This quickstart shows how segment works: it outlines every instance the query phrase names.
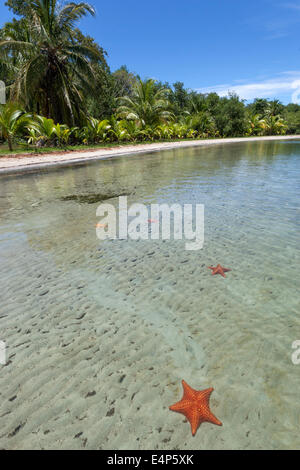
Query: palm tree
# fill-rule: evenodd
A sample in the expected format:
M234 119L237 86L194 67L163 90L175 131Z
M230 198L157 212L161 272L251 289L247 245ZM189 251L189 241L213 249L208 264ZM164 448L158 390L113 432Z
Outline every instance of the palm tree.
M217 132L216 125L211 115L207 111L203 111L194 115L190 115L185 118L185 124L191 129L196 131L202 136L216 136Z
M151 79L143 81L139 79L134 86L132 95L131 97L127 96L118 98L120 105L117 110L118 117L135 121L139 126L144 127L148 125L153 126L163 122L167 122L173 119L173 115L170 110L170 104L168 97L170 91L165 88L157 88L155 80Z
M268 115L265 120L266 124L265 130L267 135L283 135L286 133L288 126L284 119L279 116L279 115L276 116Z
M91 61L102 61L102 55L98 49L90 44L83 44L77 37L75 27L79 20L88 14L94 15L95 11L92 6L85 2L62 4L56 0L32 0L27 3L26 16L19 21L15 21L6 25L0 43L0 51L3 63L14 71L15 79L11 87L11 96L14 100L23 102L25 106L48 118L52 118L58 122L63 122L73 125L80 120L84 106L82 93L87 90L91 92L95 82L95 74Z
M249 128L247 134L250 135L254 135L261 136L265 133L266 125L266 120L261 118L261 115L257 114L252 116L251 116L248 122L249 126Z
M108 135L108 131L111 127L111 126L108 120L103 120L101 121L95 118L90 117L88 120L87 127L86 125L83 129L83 134L84 138L83 141L85 143L92 143L94 144L101 141L105 141L107 139Z
M12 151L14 138L19 135L23 135L25 130L26 130L30 127L34 128L34 123L31 115L25 113L17 104L13 103L8 103L8 104L0 106L0 131L4 139L8 141L9 150Z
M268 108L266 111L266 115L276 116L282 114L284 107L280 101L275 99L275 100L270 101L269 104Z
M206 102L205 95L200 93L192 92L190 96L190 99L188 105L189 112L191 115L196 114L202 113L206 111L207 111L207 106Z

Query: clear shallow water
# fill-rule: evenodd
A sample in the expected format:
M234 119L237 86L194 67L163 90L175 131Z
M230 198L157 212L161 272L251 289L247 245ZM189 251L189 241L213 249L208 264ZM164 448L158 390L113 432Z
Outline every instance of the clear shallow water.
M0 179L0 279L1 283L0 338L7 343L8 365L0 367L0 448L202 449L299 448L300 404L299 400L300 368L291 362L292 343L300 338L299 291L300 141L243 143L205 148L183 149L139 156L125 157L64 170ZM185 241L98 241L95 232L97 203L89 204L61 200L66 196L111 193L129 193L128 203L205 203L205 242L203 250L190 252L184 250ZM183 378L196 390L214 386L210 409L224 423L222 428L204 422L194 438L183 416L167 409L182 397L181 382ZM212 275L206 266L219 264L233 269L225 278ZM118 206L117 198L108 201Z

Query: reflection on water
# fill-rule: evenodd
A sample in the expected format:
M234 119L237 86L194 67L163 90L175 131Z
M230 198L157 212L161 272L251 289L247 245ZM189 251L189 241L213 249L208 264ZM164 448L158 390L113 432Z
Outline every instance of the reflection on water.
M1 416L3 431L0 436L1 448L78 448L129 449L294 448L298 447L300 369L291 362L292 342L299 339L299 223L299 168L300 146L298 141L277 142L253 142L169 151L141 156L124 157L56 171L0 179L0 255L1 271L0 340L6 341L9 360L8 365L0 369ZM98 241L95 232L97 202L93 203L91 196L129 194L128 203L205 203L205 245L199 253L184 251L185 241ZM181 378L195 388L215 387L211 402L215 414L224 424L223 429L203 423L194 439L180 415L168 411L168 406L181 397ZM211 274L207 267L219 263L232 269L225 279ZM118 198L109 200L118 207Z

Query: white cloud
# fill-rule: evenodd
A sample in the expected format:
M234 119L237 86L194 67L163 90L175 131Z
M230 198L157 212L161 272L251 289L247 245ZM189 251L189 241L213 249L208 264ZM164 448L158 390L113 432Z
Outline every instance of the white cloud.
M272 78L261 81L255 81L246 83L226 84L218 85L200 89L197 89L198 92L205 93L215 92L222 96L227 96L229 92L236 92L241 99L252 100L255 98L278 98L283 96L294 103L300 104L300 71L290 71L281 73L277 78Z

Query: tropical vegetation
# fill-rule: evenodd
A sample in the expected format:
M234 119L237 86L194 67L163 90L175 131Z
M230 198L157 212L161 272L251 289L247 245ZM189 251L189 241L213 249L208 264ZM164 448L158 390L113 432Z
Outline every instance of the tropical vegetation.
M7 0L6 4L16 17L0 29L0 79L6 83L7 105L0 105L0 140L7 143L11 151L17 143L29 148L67 147L74 145L98 145L117 142L136 142L166 140L216 138L221 137L277 135L300 132L300 106L296 104L282 105L278 100L257 99L248 105L233 92L222 98L216 93L203 94L185 88L181 81L173 84L158 82L152 79L143 79L123 66L115 72L111 72L106 59L108 54L92 38L83 34L78 27L80 20L87 15L95 15L94 7L85 2L62 3L57 0Z

